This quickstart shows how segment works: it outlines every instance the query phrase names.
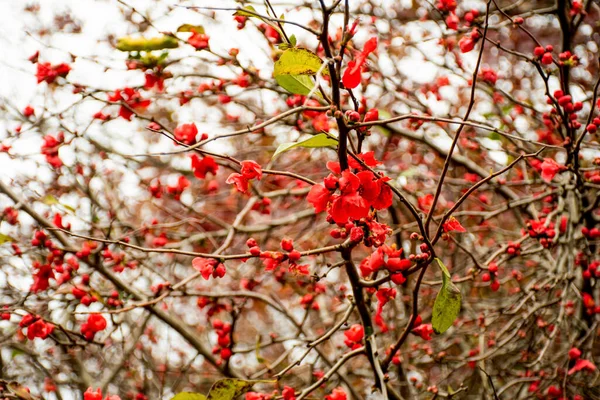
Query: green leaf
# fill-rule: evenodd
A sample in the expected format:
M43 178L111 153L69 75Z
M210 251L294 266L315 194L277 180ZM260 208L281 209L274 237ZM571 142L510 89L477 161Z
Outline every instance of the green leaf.
M171 400L206 400L206 396L203 395L198 393L186 392L181 392L172 398Z
M280 86L292 93L304 95L308 95L315 85L309 75L316 75L320 69L322 64L322 60L317 55L306 49L302 49L294 47L290 47L283 52L279 59L275 62L273 75ZM324 73L328 73L325 69Z
M72 214L75 214L76 210L72 207L68 205L59 202L53 195L49 194L45 196L40 200L45 204L50 206L53 205L57 205L61 206L65 209Z
M287 151L297 147L312 148L319 148L332 146L336 146L339 142L323 133L321 133L299 142L289 143L284 143L279 145L273 156L273 158L277 157L280 154Z
M440 259L436 258L439 266L443 273L442 278L442 286L436 297L432 313L432 326L434 331L438 334L445 332L454 322L458 316L461 306L461 293L457 286L452 282L450 273L446 267Z
M255 12L256 14L256 11L254 7L250 5L248 5L237 11L232 15L236 16L255 17L256 17ZM246 12L248 11L252 11L250 12ZM248 10L247 11L243 11L246 10Z
M223 379L214 383L209 392L206 400L234 400L234 399L250 390L255 383L272 383L277 381L271 380L252 380L230 379ZM187 400L185 399L176 399L179 400ZM197 400L195 399L188 399L191 400Z
M282 54L275 64L274 69L274 76L283 75L315 75L319 70L322 64L322 60L315 54L307 49L295 48L290 48Z
M290 41L291 46L294 47L295 47L297 43L297 39L295 35L293 34L292 34L289 39Z
M10 236L0 233L0 245L9 242L13 242L16 240Z
M274 78L281 87L294 94L307 95L311 92L315 84L313 80L307 75L281 75Z
M118 39L116 48L121 51L131 52L132 51L147 51L160 50L170 48L178 48L178 43L177 39L171 36L163 35L163 36L151 38L135 37L125 37Z
M489 139L494 140L501 140L501 135L496 132L490 132L490 134L488 136Z
M180 26L179 26L177 30L177 32L193 32L201 34L205 34L205 30L204 27L199 25L184 24Z

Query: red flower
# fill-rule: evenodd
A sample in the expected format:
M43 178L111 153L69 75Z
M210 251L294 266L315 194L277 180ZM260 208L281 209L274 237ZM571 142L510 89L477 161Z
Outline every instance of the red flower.
M463 36L459 41L459 46L462 53L467 53L473 50L475 45L475 41L470 37L466 36Z
M63 165L62 161L59 157L58 150L60 146L64 140L64 135L60 131L56 138L51 135L47 135L43 138L44 142L41 148L41 154L46 155L46 160L53 168L58 169Z
M196 155L191 155L192 165L192 169L195 176L199 179L205 179L207 173L211 173L212 175L216 175L219 167L213 158L209 156L205 156L205 157L201 159Z
M38 84L45 81L49 84L53 83L58 77L65 77L71 70L70 66L64 63L52 66L48 61L44 63L37 63L37 69L36 76Z
M37 337L42 338L40 339L45 339L52 333L54 329L54 325L46 322L41 319L39 319L28 326L27 336L29 340L33 340Z
M596 367L591 361L583 359L578 359L573 367L568 371L568 375L571 375L577 372L582 370L595 371Z
M249 184L249 180L255 178L259 180L262 178L262 170L259 164L254 161L250 160L246 160L241 162L241 173L233 173L227 178L226 183L231 184L235 184L237 190L243 193L248 193Z
M180 176L178 179L177 185L175 186L167 186L166 191L174 196L175 200L180 200L181 195L186 188L190 186L190 183L188 179L184 176Z
M288 386L284 386L282 393L283 400L295 400L295 393L294 389Z
M23 113L24 117L28 118L33 115L35 114L35 110L29 105L27 106L26 106L22 113Z
M333 389L332 393L329 395L325 396L325 400L347 400L347 396L343 389L340 387Z
M360 84L361 78L361 72L362 68L366 61L369 54L373 52L377 47L377 37L372 37L366 42L362 52L358 54L355 60L349 61L348 66L343 75L342 80L346 88L350 89L355 88Z
M188 40L188 43L193 46L196 50L203 50L208 48L209 46L209 42L210 37L206 34L200 33L194 31Z
M81 327L81 333L85 336L87 340L93 340L96 333L103 330L107 327L107 323L105 318L100 314L90 314L86 323L83 323Z
M48 289L49 285L49 278L55 279L54 272L50 264L40 264L39 262L35 262L33 266L38 270L33 274L33 279L34 281L30 288L30 292L35 293Z
M261 181L262 175L262 170L259 164L254 161L250 160L246 160L241 162L241 174L244 178L249 180L255 178Z
M200 272L202 276L205 280L209 279L211 275L215 278L222 278L225 274L226 270L223 264L214 259L208 259L199 257L195 257L192 262L193 267Z
M432 326L431 324L422 324L412 330L412 333L417 335L421 337L423 339L428 341L432 339L432 335L433 331Z
M174 136L176 140L185 144L190 145L194 144L196 141L196 136L198 133L198 129L194 123L190 123L188 124L184 124L177 127L174 131Z
M246 193L248 193L249 185L248 180L244 178L241 174L237 173L233 173L227 178L226 183L229 184L234 184L239 192Z
M150 72L145 74L145 78L144 89L149 90L155 87L156 87L158 92L162 92L164 89L164 76Z
M99 388L94 391L93 391L91 387L89 387L84 394L84 400L102 400L102 393L100 388Z
M564 171L566 167L559 164L554 160L550 158L545 158L540 167L541 169L541 175L543 180L547 182L551 182L555 175L559 172Z
M315 212L319 213L326 210L330 201L332 196L330 191L321 184L315 184L311 189L307 196L307 201L315 208Z
M108 96L107 100L110 102L123 102L127 105L122 105L119 110L119 116L129 121L134 113L135 112L131 110L145 110L151 104L150 100L142 98L140 93L132 88L127 87L125 88L116 90L114 94Z
M360 324L354 324L347 330L344 333L345 338L344 343L353 350L360 347L362 341L364 337L364 327Z
M455 217L451 217L443 224L443 228L444 232L449 232L453 231L462 232L466 232L466 230Z

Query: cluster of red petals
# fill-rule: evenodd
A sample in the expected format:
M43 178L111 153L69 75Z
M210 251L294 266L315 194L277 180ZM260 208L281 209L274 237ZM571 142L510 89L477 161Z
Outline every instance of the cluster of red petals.
M116 90L114 94L108 96L108 102L122 102L126 104L120 107L119 116L129 121L131 120L131 116L134 114L134 110L145 110L151 104L151 100L143 99L139 92L132 88L127 87L125 88Z
M37 83L46 82L49 84L53 83L58 77L65 77L69 73L71 69L69 65L64 63L53 65L48 62L43 63L38 63L37 66L36 79L37 77Z
M101 400L103 399L102 392L100 388L94 390L90 387L84 392L83 399L86 400ZM116 395L106 396L105 400L121 400L119 396Z
M284 386L284 388L282 391L282 396L283 400L294 400L296 399L295 395L295 391L292 387L286 386Z
M192 165L192 170L195 176L199 179L205 179L207 174L210 173L215 176L217 172L219 167L219 166L213 158L209 156L206 156L201 159L195 154L190 156Z
M365 44L362 52L360 52L354 60L348 62L348 66L343 75L342 80L345 87L350 89L355 88L360 84L361 78L361 72L364 65L370 53L376 50L377 46L377 38L372 36Z
M166 191L170 194L174 196L175 200L180 200L181 195L186 188L190 186L189 180L183 175L178 178L177 184L173 186L167 186Z
M384 244L383 246L379 247L368 257L363 260L360 265L361 273L363 277L368 277L373 273L383 268L387 269L390 274L392 281L397 284L403 284L406 280L402 273L412 265L410 260L401 258L403 250L392 247Z
M317 213L327 210L329 216L338 224L344 224L349 221L357 221L368 216L371 208L380 210L391 206L393 200L392 191L386 183L390 178L377 176L367 169L353 174L350 170L340 171L339 163L329 162L326 167L333 172L325 178L323 184L313 185L307 197L307 201L312 204ZM368 166L375 166L380 163L373 158L373 151L359 156ZM354 160L349 164L352 169L363 169L359 163Z
M194 123L190 123L188 124L183 124L177 127L174 131L174 136L176 140L187 145L193 145L196 141L196 136L198 133L198 129Z
M345 339L344 342L349 348L354 349L361 347L361 343L364 337L364 327L360 324L353 324L349 329L344 332Z
M558 164L556 161L550 158L545 158L539 167L541 174L542 179L547 182L551 182L554 177L560 172L564 171L568 168L563 165Z
M192 264L195 269L199 271L204 279L208 280L212 274L212 278L221 278L225 275L226 271L224 264L220 263L214 259L210 259L199 257L197 257L192 260Z
M107 325L107 321L102 315L98 314L90 314L86 322L82 324L81 328L81 332L85 337L86 339L92 341L96 333L106 329Z
M427 340L428 341L432 339L432 335L434 332L431 324L422 324L422 320L420 316L417 316L417 317L413 326L414 326L411 332L416 335L421 337L423 340Z
M325 396L325 400L347 400L347 396L344 390L340 387L333 389L332 393L329 395Z
M42 264L36 260L33 264L33 266L36 271L33 275L33 283L30 288L30 293L36 293L48 289L49 285L49 279L55 279L54 270L53 271L51 264Z
M261 180L262 176L262 170L259 164L254 161L250 160L246 160L241 162L241 168L240 173L233 173L227 178L226 183L230 184L234 184L239 192L248 193L249 185L249 181L252 179L256 179Z
M443 231L447 233L452 231L461 232L466 232L466 230L455 217L450 217L443 225Z
M387 332L389 329L383 318L383 308L390 300L395 298L397 294L396 288L381 288L376 292L376 296L378 303L376 313L374 321L380 328L383 333Z
M196 32L194 31L188 40L188 43L193 46L196 50L203 50L209 48L209 41L210 37L207 35L203 33Z
M54 329L54 325L43 320L38 316L27 314L22 319L18 325L22 328L28 328L27 336L29 340L33 340L37 337L38 338L45 339L52 333Z
M41 148L41 154L45 155L47 161L53 168L58 169L63 165L62 161L59 157L58 151L60 146L64 141L64 136L63 132L59 132L57 136L47 135L43 138L44 142Z

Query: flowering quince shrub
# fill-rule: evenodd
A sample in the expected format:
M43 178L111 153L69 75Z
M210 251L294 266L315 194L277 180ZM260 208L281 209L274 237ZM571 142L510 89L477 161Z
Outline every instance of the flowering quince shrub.
M99 3L113 14L105 16L81 7L46 19L56 10L43 2L22 4L24 57L11 62L20 93L0 97L2 130L0 138L0 296L0 399L175 400L429 399L433 398L600 399L600 139L600 117L598 49L600 6L595 1L517 2L501 0L340 1L188 2L107 0ZM107 22L100 38L85 27L89 18Z

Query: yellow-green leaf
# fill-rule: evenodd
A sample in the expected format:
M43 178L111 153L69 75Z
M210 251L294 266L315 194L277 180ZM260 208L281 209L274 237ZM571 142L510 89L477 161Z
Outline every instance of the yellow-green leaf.
M442 286L436 297L433 308L432 315L432 325L433 329L437 334L441 334L451 327L459 314L461 306L461 293L457 286L452 282L450 273L446 267L440 259L436 258L437 263L442 271Z
M322 60L315 54L307 49L295 48L290 48L285 51L282 54L275 64L274 69L274 76L283 75L315 75L319 70L322 64Z
M172 398L171 400L206 400L206 396L203 395L198 393L186 392L181 392Z
M178 47L178 43L177 39L171 36L163 35L163 36L151 38L135 37L123 37L118 40L116 48L121 51L125 51L129 52L134 51L148 51L159 50Z
M307 95L311 92L315 84L311 77L307 75L282 75L274 77L279 85L286 90L294 94Z
M254 7L250 5L248 5L239 10L234 13L234 17L235 16L256 17L256 11Z
M276 381L272 380L273 381L265 380L252 380L230 379L223 379L214 383L209 392L206 400L233 400L250 390L254 384L261 383L272 383ZM179 400L188 400L186 399L176 399ZM197 400L195 399L188 399L191 400Z
M317 74L321 67L322 61L317 55L306 49L291 47L283 52L279 59L275 62L273 74L279 85L291 93L305 95L309 94L312 90L315 84L309 76ZM328 73L325 69L322 73Z
M199 25L184 24L180 26L179 26L177 30L177 32L195 32L199 34L203 34L206 32L205 31L204 27Z
M13 242L16 240L10 236L0 233L0 245L9 242Z
M273 156L274 159L276 157L280 154L287 151L297 147L310 148L320 148L324 147L337 146L338 142L337 140L330 137L323 133L321 133L304 140L298 142L290 143L284 143L279 145Z

